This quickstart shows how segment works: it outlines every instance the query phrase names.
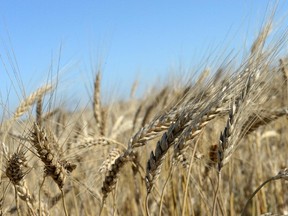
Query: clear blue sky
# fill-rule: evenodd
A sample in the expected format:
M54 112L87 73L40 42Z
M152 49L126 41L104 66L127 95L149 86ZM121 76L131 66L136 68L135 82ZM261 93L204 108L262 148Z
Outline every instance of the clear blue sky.
M134 80L138 78L143 89L161 76L164 80L168 72L181 66L188 70L193 69L205 57L212 53L214 49L222 50L226 48L240 51L248 47L243 47L245 40L251 43L252 38L255 38L263 20L269 0L252 1L248 0L241 1L223 0L173 1L75 1L63 1L15 0L15 1L0 1L0 52L2 60L0 67L0 87L2 102L6 100L8 91L10 91L9 104L13 107L20 102L16 95L21 93L16 81L11 64L16 67L16 62L8 57L14 52L21 78L28 94L45 82L49 73L56 75L59 55L61 56L60 65L61 70L59 96L71 103L81 99L87 102L92 91L93 68L101 63L103 74L103 90L105 95L109 95L110 90L121 96L128 94ZM275 21L288 13L288 5L283 1L279 1L279 10ZM16 88L11 87L11 81L16 84Z

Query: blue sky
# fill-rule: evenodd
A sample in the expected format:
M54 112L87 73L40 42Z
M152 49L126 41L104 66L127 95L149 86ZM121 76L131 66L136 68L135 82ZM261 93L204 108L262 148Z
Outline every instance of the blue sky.
M101 65L103 76L102 90L105 97L115 94L121 97L128 94L135 79L140 79L140 91L153 84L160 78L165 79L169 73L177 71L180 67L188 71L197 69L199 62L206 64L204 58L212 54L221 59L214 50L228 50L244 51L256 36L263 21L268 4L268 0L248 1L217 0L178 1L63 1L16 0L14 1L0 1L0 46L1 62L0 66L1 94L1 100L5 102L9 91L9 106L14 107L23 96L16 78L18 74L28 94L46 81L50 74L55 75L60 67L60 86L58 94L62 101L87 103L92 92L92 85L96 67ZM288 14L288 5L285 1L280 1L276 21ZM18 66L17 75L12 70L16 65ZM16 55L14 59L9 58L12 54Z

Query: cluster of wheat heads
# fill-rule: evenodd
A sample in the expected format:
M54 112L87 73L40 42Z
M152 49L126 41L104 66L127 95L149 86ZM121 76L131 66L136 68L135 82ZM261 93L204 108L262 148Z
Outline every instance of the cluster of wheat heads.
M233 60L227 61L219 68L204 70L197 79L190 79L185 82L171 82L155 87L140 98L133 97L135 86L132 87L131 96L128 100L105 103L101 100L101 73L97 72L94 84L94 91L90 108L72 112L66 111L64 107L47 108L45 97L55 90L55 84L43 86L25 98L9 119L3 119L0 133L2 145L1 164L1 193L0 206L1 214L36 215L240 215L258 215L271 212L286 215L288 210L287 181L287 138L288 90L287 86L288 72L287 60L280 51L286 40L285 35L276 43L264 46L271 27L269 22L259 34L248 55L239 63Z

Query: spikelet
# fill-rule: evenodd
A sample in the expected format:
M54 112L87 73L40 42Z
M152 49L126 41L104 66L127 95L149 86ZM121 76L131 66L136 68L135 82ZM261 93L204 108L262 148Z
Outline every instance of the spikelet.
M122 152L121 150L117 148L113 148L109 153L107 157L100 167L99 170L100 173L105 173L110 170L112 165L115 161L121 154Z

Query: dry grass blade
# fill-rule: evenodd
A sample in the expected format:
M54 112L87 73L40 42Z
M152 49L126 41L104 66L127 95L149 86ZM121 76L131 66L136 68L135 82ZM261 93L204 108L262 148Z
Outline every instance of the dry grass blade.
M272 26L272 22L271 21L267 23L259 34L257 38L254 42L251 48L251 55L256 55L262 52L264 45L268 36L271 31ZM252 57L251 60L253 59L254 60Z

